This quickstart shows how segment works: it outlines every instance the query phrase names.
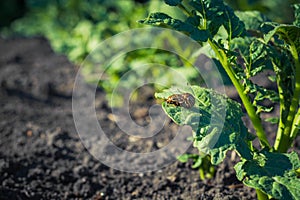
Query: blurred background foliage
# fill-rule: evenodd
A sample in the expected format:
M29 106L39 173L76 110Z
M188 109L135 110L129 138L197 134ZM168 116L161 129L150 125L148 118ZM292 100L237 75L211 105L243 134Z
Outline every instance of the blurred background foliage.
M230 6L236 10L244 11L249 10L255 10L259 11L265 15L270 19L273 21L281 23L290 23L294 21L294 13L293 9L291 5L298 3L300 3L300 0L225 0Z
M102 41L118 33L135 28L146 27L137 23L137 20L145 18L152 12L163 12L180 19L184 18L179 10L171 9L161 0L2 0L0 3L0 36L5 38L8 37L24 37L41 36L45 37L49 40L52 47L56 52L66 55L72 62L79 66L90 52ZM114 88L119 82L121 77L127 72L133 69L138 65L142 65L146 63L155 63L171 67L177 70L184 76L185 76L190 84L198 84L201 79L197 71L188 62L177 56L169 52L158 50L146 49L131 52L121 57L118 61L111 63L105 72L105 78L98 82L99 86L105 90L109 99ZM281 22L287 23L293 21L293 11L291 5L300 1L300 0L226 0L226 2L236 10L259 10L273 21ZM158 73L156 67L149 65L139 77L149 74L163 76L167 79L172 79L172 74L168 74L168 72ZM88 82L93 82L98 79L93 76L94 67L89 67L84 70L85 77ZM134 87L136 77L128 77L128 88ZM120 101L115 101L115 105L110 106L122 106L122 97L120 96ZM175 51L184 53L184 50L177 46ZM163 36L158 42L164 42ZM168 83L172 84L172 80Z

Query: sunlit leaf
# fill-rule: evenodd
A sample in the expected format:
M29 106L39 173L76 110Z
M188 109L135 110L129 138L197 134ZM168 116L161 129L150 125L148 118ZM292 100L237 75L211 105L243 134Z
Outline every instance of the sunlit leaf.
M152 13L148 18L138 21L141 23L150 25L164 27L169 28L186 33L188 35L193 39L197 41L206 42L209 37L209 32L205 30L201 30L192 24L184 22L178 19L175 19L166 14L162 13Z
M289 45L294 46L295 46L297 50L297 51L299 55L300 49L300 27L293 25L279 25L277 26L265 36L265 40L268 42L275 34L279 35L280 39L285 40L283 41Z
M297 153L294 152L289 154L274 153L265 151L255 154L252 160L244 160L238 163L235 167L237 174L238 179L242 181L246 185L253 188L258 189L276 199L283 200L296 200L300 199L300 180L297 176L296 170L300 168L300 162Z
M223 25L227 32L229 37L229 39L231 39L245 35L245 26L243 22L239 20L239 19L234 13L234 11L221 0L201 0L203 1L192 0L189 4L195 8L202 16L202 18L206 20L208 27L207 27L213 37L217 33L219 29L222 25Z
M243 115L241 107L237 102L233 101L226 97L209 89L198 87L200 86L192 86L190 89L172 88L155 94L156 98L166 99L173 94L181 94L187 92L193 94L196 100L195 105L189 109L178 106L171 105L166 102L163 103L163 109L174 122L180 125L190 125L194 133L194 146L198 148L200 152L211 155L211 161L214 165L220 163L225 157L227 150L237 150L242 157L249 158L251 157L250 149L248 148L247 141L253 139L248 132L241 119Z

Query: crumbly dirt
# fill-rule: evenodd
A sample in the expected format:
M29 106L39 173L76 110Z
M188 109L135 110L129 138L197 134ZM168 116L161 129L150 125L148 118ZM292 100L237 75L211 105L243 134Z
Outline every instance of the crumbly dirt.
M104 165L93 157L83 146L76 131L72 114L72 90L77 68L65 56L55 54L46 39L40 38L15 38L13 39L0 39L0 175L0 199L155 199L223 199L255 199L256 195L254 190L244 186L237 180L233 167L237 160L230 153L223 163L217 167L216 176L212 179L202 181L197 170L191 168L191 163L181 163L177 161L161 170L143 173L130 173L118 171ZM109 132L110 138L118 146L129 151L142 152L158 149L171 141L177 128L175 124L171 122L156 136L147 140L132 140L116 127L110 109L105 100L105 93L99 89L97 93L97 110L100 123ZM155 102L152 96L153 92L148 88L143 88L148 96L131 105L132 115L136 122L142 124L148 121L147 109ZM274 127L267 127L267 129L274 129Z

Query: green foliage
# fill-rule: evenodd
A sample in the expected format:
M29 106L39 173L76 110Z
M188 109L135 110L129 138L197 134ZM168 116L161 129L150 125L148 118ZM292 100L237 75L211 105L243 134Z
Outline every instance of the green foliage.
M299 3L299 0L284 0L286 1L278 0L229 0L225 0L230 6L236 10L247 11L258 11L262 13L274 21L282 23L289 23L293 21L293 8L290 6L293 4Z
M166 0L165 3L171 6L176 6L180 4L182 0Z
M106 39L116 34L133 28L137 28L142 25L136 23L137 19L147 16L145 7L150 5L154 9L159 8L161 3L156 1L146 4L138 4L133 1L118 1L102 0L104 1L92 0L87 1L81 0L65 0L51 1L47 0L45 1L27 1L28 12L24 17L13 22L11 26L1 31L1 36L21 35L26 36L41 35L47 38L56 52L66 54L71 61L80 66L86 57L102 42ZM113 91L117 86L121 78L129 71L134 71L137 73L132 73L123 86L126 88L132 88L139 87L136 80L143 76L147 80L150 76L166 80L166 86L170 86L172 82L172 78L173 74L168 71L148 65L138 72L135 69L140 66L150 63L154 63L172 67L187 78L187 80L195 83L196 77L199 79L197 71L181 58L168 52L155 49L140 49L121 56L107 66L94 65L85 61L82 72L87 82L97 84L106 91L106 96L111 107L123 106L123 96L118 94L112 95ZM162 35L161 38L156 38L157 43L163 43L167 39L177 51L188 57L186 49L182 49L170 35ZM106 60L106 55L115 55L115 49L118 49L118 44L111 44L96 58L91 58L95 60ZM99 77L95 77L95 72L100 70L103 74L102 80L98 82ZM170 1L170 3L175 3L178 1ZM181 66L186 66L184 70ZM110 101L113 96L114 101Z
M269 20L266 16L261 13L257 11L236 11L235 13L239 18L239 19L243 21L245 25L245 29L247 30L248 34L252 34L250 33L256 34L254 33L260 34L258 33L263 31L263 30L261 26L263 23L269 21Z
M299 110L300 100L299 102L300 94L300 80L296 78L300 76L300 62L299 58L300 52L300 27L293 25L274 25L274 29L265 36L265 39L268 43L274 35L277 35L285 44L280 46L289 53L289 59L285 58L281 58L281 63L274 57L274 64L275 62L274 70L276 73L278 80L278 91L280 91L281 109L281 113L278 132L275 147L284 153L290 145L299 132ZM296 9L299 5L299 4L294 6ZM294 24L297 24L297 18ZM295 12L300 11L298 8ZM298 14L300 13L296 13L296 18Z
M248 159L252 157L247 142L251 137L241 119L243 114L240 105L236 102L231 100L223 95L217 93L212 90L207 89L197 86L192 86L191 91L188 89L171 88L160 93L155 94L155 98L167 99L170 95L178 92L183 93L189 92L194 95L196 101L194 107L187 109L170 105L165 102L162 105L164 110L174 122L180 125L190 125L192 128L194 136L194 146L197 147L200 152L210 155L212 164L218 164L223 161L228 150L236 149L241 156ZM223 117L225 117L224 124L219 122L224 121ZM219 105L224 105L223 107ZM222 115L223 112L225 116Z
M300 27L296 25L277 25L279 26L275 26L275 28L266 35L265 40L268 41L276 34L287 44L291 47L295 47L297 52L299 52L300 48Z
M272 69L272 61L269 54L270 50L269 51L268 46L258 39L254 37L250 37L248 38L239 38L232 41L231 45L231 49L239 53L238 60L233 68L238 79L242 82L244 89L243 88L245 94L249 95L249 99L251 100L253 105L256 109L256 113L258 114L262 112L269 112L273 109L267 107L260 104L263 100L268 99L273 102L279 101L278 95L276 91L267 89L252 82L250 78L255 76L263 71L267 69Z
M258 153L255 153L252 160L244 160L235 165L235 170L236 170L238 179L243 181L245 185L258 189L272 196L273 198L281 200L296 199L300 199L300 181L295 170L300 169L300 161L297 154L295 153L286 154L269 152L267 151L262 151Z
M122 93L113 92L116 87L120 87L125 90L132 88L138 88L146 82L152 82L154 76L157 83L150 85L156 89L161 89L161 83L165 88L174 84L174 77L177 77L179 73L181 75L191 82L200 84L202 79L199 79L199 75L197 70L184 60L172 53L165 51L154 49L142 49L140 50L133 51L122 56L112 63L107 67L108 70L104 72L106 77L107 76L111 78L107 79L102 79L100 84L104 88L107 93L107 99L115 99L110 104L110 106L115 107L119 107L123 105L123 98ZM164 67L157 67L161 65L162 66L172 66L172 71L168 68ZM122 76L123 80L121 87L116 85L121 83L119 82ZM158 42L164 41L165 36L157 41ZM93 74L93 71L85 73L88 74ZM148 63L156 63L154 65ZM126 74L129 70L130 74ZM168 40L169 42L171 37L169 37ZM95 77L96 80L99 77ZM90 81L93 78L89 78Z
M210 156L205 154L184 154L178 157L178 159L179 161L184 163L190 161L188 160L192 160L193 162L192 168L197 169L199 169L200 178L203 180L207 178L211 178L214 177L215 173L215 166L212 166L210 162Z
M295 11L295 21L291 24L276 24L257 11L235 12L220 0L191 0L187 1L178 1L169 5L179 7L186 16L186 19L176 19L162 13L151 14L149 18L139 21L145 24L166 27L181 31L205 46L210 46L214 53L207 54L214 60L217 66L222 67L236 89L254 128L261 145L260 149L255 148L252 144L253 137L248 132L241 119L244 114L239 104L212 90L195 86L188 88L171 88L155 94L156 98L167 99L170 95L188 92L194 96L196 101L193 107L187 108L172 105L166 101L162 103L163 109L174 122L180 125L191 125L193 134L194 145L199 151L199 157L186 155L183 160L192 159L197 163L202 154L207 154L211 159L212 164L219 164L224 158L227 150L234 150L240 155L241 160L235 167L239 179L245 184L256 189L259 199L299 199L300 185L299 177L300 162L297 153L286 153L299 133L300 121L300 29L299 25L300 5L294 5ZM269 118L265 120L278 125L277 135L273 148L269 143L266 133L262 125L260 113L272 111L274 105L268 107L263 104L265 100L280 104L280 116ZM277 90L269 89L253 82L253 78L267 70L272 70L275 75L269 76L270 80L277 83ZM203 37L206 31L208 37ZM198 36L192 35L192 33L200 34ZM201 169L201 165L196 165Z
M208 30L210 30L211 35L214 36L218 31L221 26L224 26L228 34L228 40L244 35L245 33L244 23L241 21L239 19L234 13L232 9L228 6L224 4L222 0L211 0L197 1L195 0L190 2L190 5L194 8L201 14L203 21L203 26L204 28L208 28Z
M184 154L178 157L178 159L179 161L185 163L186 161L187 163L189 159L192 159L194 164L193 164L192 168L199 168L197 167L201 166L202 162L202 157L197 154Z
M81 63L88 53L92 50L104 39L125 30L138 27L136 19L146 16L144 6L134 3L134 1L113 1L105 0L100 2L97 0L84 1L78 0L67 0L51 1L47 0L45 1L27 1L28 13L22 18L17 20L7 29L2 31L2 35L25 35L29 36L36 35L41 35L49 39L51 44L55 51L66 54L70 60L76 63Z
M266 122L270 122L272 124L278 124L279 122L279 118L277 117L269 117L271 118L266 118L265 120Z
M300 27L300 4L296 4L294 5L295 13L295 20L293 24L296 26Z
M234 13L232 9L223 3L223 1L213 1L208 0L204 1L191 1L190 5L196 9L190 12L190 15L184 22L178 19L175 19L163 13L154 13L144 20L140 20L140 23L157 26L168 27L188 34L192 38L197 41L206 42L208 38L210 38L217 34L218 31L221 26L224 26L227 32L230 41L233 38L241 36L245 34L244 24L239 19ZM199 25L203 27L203 29L198 29ZM176 5L182 5L178 1ZM198 10L199 14L195 12ZM174 6L173 2L171 5ZM184 11L188 12L186 9Z
M195 17L189 18L184 22L178 19L174 19L167 15L163 13L152 13L147 19L138 21L141 23L151 25L172 28L175 30L184 32L188 33L191 38L197 41L201 41L204 42L208 40L209 34L208 32L204 30L200 30L196 28L199 24L199 20L195 19Z

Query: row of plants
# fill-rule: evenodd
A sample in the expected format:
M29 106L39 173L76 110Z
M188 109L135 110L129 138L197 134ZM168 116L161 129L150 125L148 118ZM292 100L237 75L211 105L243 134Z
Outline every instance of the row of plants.
M141 18L145 17L153 10L166 13L180 19L184 19L184 14L178 9L172 9L161 1L154 0L136 1L132 0L120 1L98 0L58 0L54 1L48 0L38 1L30 0L26 0L24 5L17 4L17 0L9 2L2 2L0 5L3 5L1 12L4 16L10 16L9 13L13 13L12 8L19 9L19 12L15 11L14 13L24 13L26 9L27 11L23 17L12 22L9 27L1 28L1 36L7 37L16 36L33 36L40 35L46 37L50 42L52 47L56 52L64 54L73 62L78 65L81 65L85 58L99 44L106 39L120 32L141 27L136 21ZM149 49L144 49L132 52L121 57L116 62L112 63L107 67L103 65L103 78L98 82L99 77L94 77L94 71L100 66L85 66L83 72L87 82L95 83L105 90L111 106L121 106L123 103L122 95L114 96L115 101L110 101L113 90L117 85L123 75L127 72L135 69L137 65L142 65L146 63L155 63L167 66L171 66L180 73L191 83L198 83L200 78L197 72L185 61L165 51ZM259 9L271 13L270 10L280 7L285 7L291 2L273 1L245 0L241 1L229 0L230 4L243 9ZM147 77L147 74L157 74L157 68L148 66L144 73L138 75ZM161 78L171 81L172 73L166 71L160 74ZM134 87L134 82L130 81L137 78L132 75L127 82L125 87L130 88ZM176 40L173 40L174 47L177 51L183 53L184 50L176 44ZM160 38L158 42L162 42L164 38ZM159 86L153 85L157 90ZM164 36L170 39L172 36ZM231 84L229 80L225 83Z
M123 31L141 27L137 20L148 15L148 9L154 9L166 10L166 6L161 1L148 1L141 3L131 0L125 1L95 0L83 1L79 0L35 1L27 0L26 3L28 10L25 16L15 21L8 27L1 29L1 37L22 36L35 36L39 35L45 37L49 40L52 47L56 52L66 55L76 65L80 66L88 55L103 41ZM154 49L144 49L134 51L122 56L113 62L108 66L90 65L84 66L82 71L87 82L97 84L106 92L108 101L112 107L118 107L123 105L123 95L114 94L114 101L110 101L114 88L116 88L122 76L128 71L135 70L136 66L142 65L146 63L155 63L163 65L172 66L180 71L180 73L184 73L186 78L191 81L195 80L197 73L192 67L182 71L182 66L185 61L168 52ZM157 69L149 66L139 76L147 76L147 74L157 74ZM135 86L135 81L129 81L137 78L131 73L124 87L131 88ZM103 78L95 77L95 70L103 70ZM166 80L173 75L167 72L162 73ZM113 49L106 49L106 54L114 54ZM171 11L175 16L178 11Z

